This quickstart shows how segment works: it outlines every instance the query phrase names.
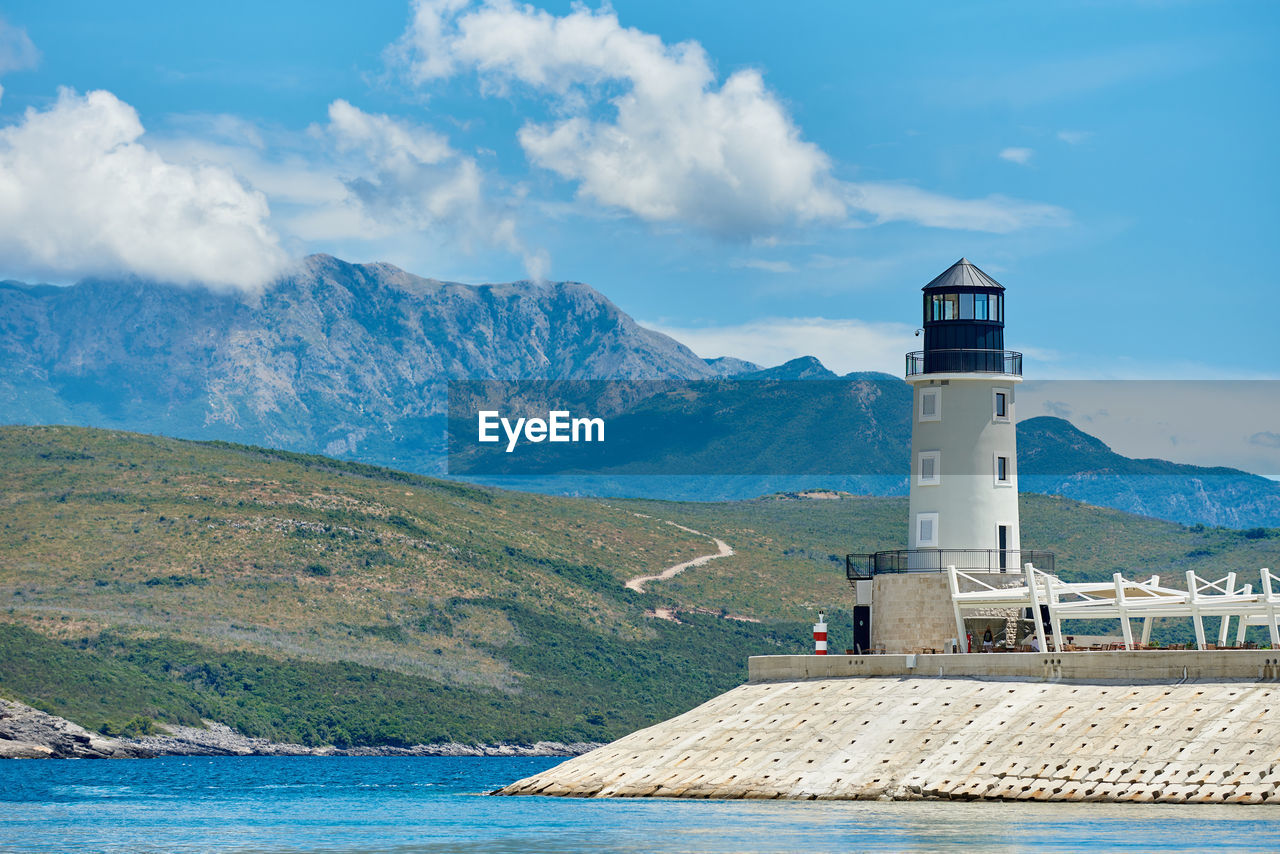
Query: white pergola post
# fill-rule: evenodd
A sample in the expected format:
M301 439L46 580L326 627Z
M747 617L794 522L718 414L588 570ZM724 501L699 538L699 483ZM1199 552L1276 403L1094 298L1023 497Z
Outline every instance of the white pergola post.
M1217 646L1220 648L1226 647L1230 623L1230 615L1224 613L1221 618L1221 622ZM1225 587L1225 592L1227 596L1233 595L1236 576L1235 572L1229 572L1226 578Z
M1193 570L1187 570L1186 577L1189 597L1188 602L1191 612L1196 639L1197 649L1203 651L1206 647L1206 639L1200 610L1198 589L1198 579Z
M1061 627L1061 620L1057 611L1058 595L1056 584L1058 580L1055 576L1045 574L1051 627L1055 640L1055 648L1057 652L1062 652L1065 645Z
M1273 598L1270 570L1264 567L1261 571L1262 584L1267 615L1269 633L1272 649L1280 649L1280 629L1277 625L1277 615L1276 604Z
M1114 573L1113 578L1115 589L1115 603L1119 617L1126 649L1133 650L1133 641L1132 630L1125 605L1124 582L1120 573Z
M1236 642L1237 646L1243 645L1245 641L1248 624L1245 616L1242 614L1238 616L1237 623ZM1243 596L1249 597L1252 593L1252 585L1245 585L1242 589Z
M958 597L959 589L957 572L955 565L948 565L947 569L957 631L957 650L962 653L969 652L967 640L967 635L964 624L962 611Z
M1043 623L1039 607L1039 599L1034 576L1034 568L1031 563L1027 563L1024 568L1024 572L1032 611L1039 651L1043 653L1048 651L1045 636Z
M1142 638L1141 642L1144 647L1149 645L1153 624L1153 618L1148 616L1143 618L1142 631ZM1159 575L1154 575L1149 578L1147 584L1154 588L1159 586Z

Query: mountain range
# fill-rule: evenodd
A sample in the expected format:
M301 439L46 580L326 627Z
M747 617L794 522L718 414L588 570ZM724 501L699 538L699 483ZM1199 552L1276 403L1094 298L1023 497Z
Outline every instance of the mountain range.
M439 458L425 460L415 455L439 436L447 378L703 378L755 367L735 360L704 361L672 338L642 327L591 287L573 282L542 284L525 282L475 287L420 278L386 264L355 265L317 254L265 292L250 295L178 288L144 281L89 279L69 288L0 282L0 356L9 367L0 378L0 416L9 423L60 423L117 427L191 438L216 438L393 463L415 470L440 470Z
M754 380L781 388L800 380L842 383L855 406L841 412L844 429L819 431L817 414L798 411L788 395L723 397L718 404L736 407L751 424L771 425L772 446L735 453L791 453L802 447L820 458L848 460L848 472L907 471L911 399L906 384L890 375L860 372L839 377L810 356L767 369L732 357L704 360L669 336L644 328L595 289L577 282L467 285L422 278L386 264L354 264L317 254L265 291L247 294L180 287L131 279L89 279L68 287L0 282L0 423L67 424L244 443L368 462L431 475L445 474L446 383L458 379ZM1280 526L1280 485L1248 473L1125 458L1060 418L1035 418L1018 425L1022 488L1065 496L1180 522L1242 526ZM532 478L506 483L544 491L691 498L738 498L811 485L885 494L905 492L903 476L811 476L796 477ZM701 457L734 472L725 448L709 436Z

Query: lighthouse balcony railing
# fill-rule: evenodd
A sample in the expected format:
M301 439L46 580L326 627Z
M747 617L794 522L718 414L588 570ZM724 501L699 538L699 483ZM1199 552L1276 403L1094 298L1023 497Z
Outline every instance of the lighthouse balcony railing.
M1049 551L1026 549L910 549L846 555L846 574L849 581L866 580L878 574L917 572L943 572L951 565L963 572L1018 573L1029 562L1037 569L1050 573L1054 572L1054 553Z
M945 373L990 373L1022 376L1022 353L1004 350L970 349L941 349L906 353L906 373L908 377L924 374Z

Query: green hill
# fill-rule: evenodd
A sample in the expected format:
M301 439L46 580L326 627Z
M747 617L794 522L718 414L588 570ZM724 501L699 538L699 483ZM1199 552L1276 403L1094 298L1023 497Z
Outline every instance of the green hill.
M850 598L843 576L843 553L899 546L905 529L906 499L774 497L718 504L572 499L479 488L315 456L80 428L6 427L0 438L0 693L106 731L146 730L153 721L221 720L250 735L308 743L367 744L609 739L682 711L741 681L750 654L806 651L815 610L828 611L835 648L846 643ZM1056 550L1060 572L1069 577L1196 569L1207 574L1277 565L1277 532L1185 527L1043 496L1023 496L1023 536L1028 545ZM712 535L729 543L736 552L635 593L622 582L713 551Z

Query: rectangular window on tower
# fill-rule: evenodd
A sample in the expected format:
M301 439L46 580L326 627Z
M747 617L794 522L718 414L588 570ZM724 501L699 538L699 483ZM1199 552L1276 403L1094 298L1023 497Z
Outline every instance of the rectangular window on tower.
M940 451L926 451L920 453L918 458L917 485L940 485Z
M997 485L1007 485L1011 483L1010 458L1006 456L997 456L995 458L995 481Z
M916 539L915 548L938 547L938 526L939 514L935 512L917 514Z
M919 421L937 421L941 420L940 400L941 394L938 388L930 389L926 388L920 390L919 405Z
M1010 389L1004 388L997 388L993 390L993 421L998 422L1007 422L1011 420L1011 414L1012 394Z

